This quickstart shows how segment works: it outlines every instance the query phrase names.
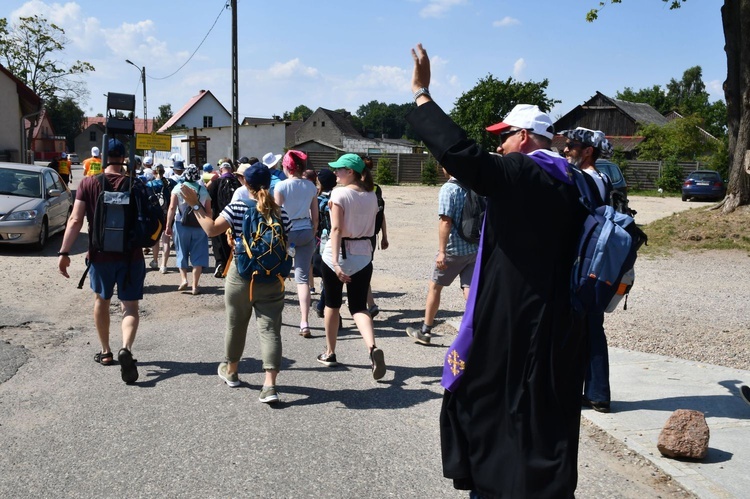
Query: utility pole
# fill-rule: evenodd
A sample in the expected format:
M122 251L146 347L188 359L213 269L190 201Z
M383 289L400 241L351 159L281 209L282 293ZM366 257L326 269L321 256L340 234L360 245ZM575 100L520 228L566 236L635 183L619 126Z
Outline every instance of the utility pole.
M125 62L135 67L140 71L141 75L143 91L143 107L145 128L145 132L149 134L149 129L147 115L147 103L146 80L146 70L145 65L141 68L129 60L126 60Z
M238 146L239 139L238 138L238 54L237 31L237 0L231 0L232 20L232 160L235 165L239 155ZM144 89L145 92L145 84Z

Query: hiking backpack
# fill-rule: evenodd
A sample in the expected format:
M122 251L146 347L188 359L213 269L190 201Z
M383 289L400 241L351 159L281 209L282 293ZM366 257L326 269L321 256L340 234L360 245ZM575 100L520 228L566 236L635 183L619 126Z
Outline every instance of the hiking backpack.
M487 204L486 198L477 194L476 192L464 186L459 182L452 178L450 181L460 186L465 192L465 198L460 221L455 223L457 231L460 237L471 244L478 244L480 240L481 230Z
M119 191L114 191L105 174L95 176L102 188L97 200L89 235L92 247L97 251L110 252L130 252L136 249L152 247L159 240L165 225L165 214L156 197L140 180L128 176L120 185Z
M255 200L242 200L248 207L243 219L241 236L237 238L235 248L236 267L241 277L252 282L256 279L261 282L271 282L278 280L283 284L283 280L290 274L292 263L292 258L287 251L287 238L281 218L273 216L269 222L257 209L257 204Z
M230 204L234 193L241 185L239 181L236 177L233 176L229 177L224 177L219 179L216 194L216 203L213 209L214 213L218 214L228 205Z
M571 275L571 296L573 308L578 311L595 313L612 312L625 296L624 309L627 309L627 296L634 282L634 266L639 248L647 242L647 236L636 224L631 216L618 212L610 205L597 206L594 193L584 177L587 174L576 168L570 167L571 173L580 194L580 201L588 212L578 241L576 257Z
M169 207L171 200L171 192L175 185L168 179L161 179L162 187L159 189L151 189L153 190L159 204L162 208L162 210L166 213Z

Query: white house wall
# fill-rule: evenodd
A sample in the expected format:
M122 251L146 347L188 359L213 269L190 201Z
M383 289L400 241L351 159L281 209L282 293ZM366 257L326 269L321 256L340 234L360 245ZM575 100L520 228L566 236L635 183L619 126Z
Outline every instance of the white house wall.
M231 126L231 117L218 101L213 100L210 95L203 98L190 108L190 109L175 125L179 127L185 127L191 129L195 127L199 128L203 127L203 116L209 116L213 117L213 127L218 127Z
M243 156L260 158L269 151L278 154L285 152L285 126L282 122L275 124L266 124L242 126L238 129L239 143L239 155L237 159ZM221 157L231 157L232 151L232 134L231 126L226 127L198 128L197 132L199 136L204 136L210 139L207 143L207 151L208 161L213 164ZM167 165L172 164L168 157L175 153L184 158L188 159L188 143L181 141L188 138L188 134L172 135L172 150L168 152L157 151L155 155L155 161Z
M15 159L21 147L21 134L20 130L21 124L21 114L16 83L14 82L4 74L0 72L0 153L4 153L5 150L11 150L16 151Z

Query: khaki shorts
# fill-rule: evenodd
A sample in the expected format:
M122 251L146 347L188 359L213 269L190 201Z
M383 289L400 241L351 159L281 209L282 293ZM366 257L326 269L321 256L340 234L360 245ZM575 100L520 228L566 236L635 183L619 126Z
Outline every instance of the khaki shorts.
M460 276L460 284L461 288L469 288L471 281L477 254L475 254L460 256L446 255L446 269L440 270L435 266L432 276L432 281L443 287L448 286L454 281L457 276Z

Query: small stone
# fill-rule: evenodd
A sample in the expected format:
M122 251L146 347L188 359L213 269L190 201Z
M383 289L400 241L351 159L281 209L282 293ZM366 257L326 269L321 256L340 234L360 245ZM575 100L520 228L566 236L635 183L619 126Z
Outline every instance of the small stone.
M710 432L703 413L695 410L677 409L667 420L658 438L657 448L665 457L700 459L705 458L708 452L708 448Z

